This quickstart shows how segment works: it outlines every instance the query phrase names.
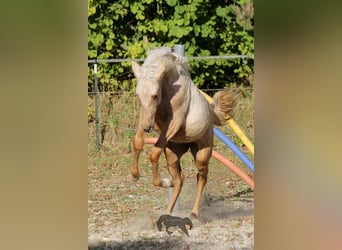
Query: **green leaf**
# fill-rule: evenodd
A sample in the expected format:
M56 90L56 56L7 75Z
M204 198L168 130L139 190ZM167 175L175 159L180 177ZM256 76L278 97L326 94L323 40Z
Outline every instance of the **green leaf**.
M201 53L202 56L210 56L210 51L208 50L202 50Z
M237 0L237 2L239 5L243 5L247 3L251 2L251 0Z
M137 19L140 20L144 20L145 18L145 16L143 12L141 11L139 11L136 16Z
M96 58L97 56L97 51L95 50L88 50L88 57L91 58Z
M91 23L93 24L89 24L89 27L92 29L96 29L97 25L97 23Z
M95 14L96 12L96 7L94 6L90 7L88 7L88 17L89 17Z
M177 4L177 0L166 0L166 3L170 6L172 7L176 5Z
M209 26L203 25L201 31L201 36L204 38L208 37L210 31L208 27Z
M106 49L110 51L112 48L114 44L113 40L110 40L110 39L106 41Z
M182 24L183 26L184 20L183 19L180 19L176 20L177 25L181 26Z
M184 13L185 9L183 6L179 6L179 5L175 7L175 12L180 14Z
M134 2L131 6L131 10L133 14L137 13L139 9L139 3L138 2Z
M220 6L216 9L216 12L217 16L222 17L226 17L228 13L229 9L228 11L228 8L224 7L224 8Z

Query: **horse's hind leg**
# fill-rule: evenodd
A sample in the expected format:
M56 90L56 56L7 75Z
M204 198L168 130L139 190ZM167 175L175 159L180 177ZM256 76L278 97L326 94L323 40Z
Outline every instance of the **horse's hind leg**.
M167 212L171 213L173 209L177 199L181 191L183 183L184 177L180 164L180 159L183 154L188 150L189 146L190 145L184 144L179 144L171 142L170 141L165 149L165 156L167 163L169 172L172 178L172 187L173 185L172 193L167 210Z
M212 147L210 146L199 148L197 144L192 144L191 149L191 151L194 157L196 166L198 170L197 179L197 191L194 206L192 210L191 215L198 217L199 212L200 198L207 181L208 169L208 162L211 156L212 152Z
M140 154L143 149L144 141L144 136L143 138L144 133L143 129L139 127L137 132L133 140L134 157L133 161L133 165L131 169L131 176L137 179L139 178L139 170L138 166L139 158Z

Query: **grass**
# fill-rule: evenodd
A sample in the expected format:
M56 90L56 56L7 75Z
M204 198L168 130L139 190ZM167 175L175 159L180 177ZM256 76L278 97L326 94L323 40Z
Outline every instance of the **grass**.
M130 168L132 161L132 148L131 144L138 122L139 109L137 99L134 94L123 93L114 95L100 94L100 102L99 123L100 131L106 131L103 143L99 151L95 147L95 122L89 122L88 157L88 222L91 229L95 231L106 224L113 226L128 223L141 211L148 210L153 211L164 210L167 206L167 189L153 187L151 170L148 153L152 146L146 144L140 158L140 166L141 178L137 181L132 180L130 176ZM202 203L206 202L206 197L213 199L219 199L240 194L251 194L249 187L227 168L212 158L209 163L209 179L202 198ZM253 143L254 138L253 103L253 93L243 90L238 90L240 97L233 118ZM197 171L193 164L191 153L184 155L181 162L186 177L181 196L180 208L191 209L193 205ZM214 149L227 157L246 172L250 173L249 169L220 141L215 137ZM228 126L219 128L233 140L248 157L253 160L252 156ZM161 176L168 176L164 156L160 162ZM94 99L89 97L89 110L94 108ZM157 136L156 133L150 136Z

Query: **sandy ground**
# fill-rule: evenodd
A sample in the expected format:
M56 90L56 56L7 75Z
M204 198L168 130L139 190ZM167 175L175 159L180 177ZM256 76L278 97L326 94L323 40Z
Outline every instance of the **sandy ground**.
M156 222L163 213L160 211L142 211L133 218L131 218L127 221L123 221L121 225L113 227L107 222L103 227L98 228L91 224L89 226L89 249L192 249L196 250L205 249L254 249L254 203L253 192L244 195L224 199L215 197L206 196L200 210L200 215L198 219L191 218L194 225L193 229L189 231L189 238L179 229L174 227L169 230L173 232L170 236L163 229L160 233L156 226ZM182 217L186 217L190 214L191 210L183 209L180 204L179 209L173 215Z
M88 176L88 235L89 249L215 249L254 249L254 194L244 182L223 165L214 159L210 159L208 181L201 198L200 213L197 219L191 218L194 226L187 237L179 228L169 228L174 233L170 236L164 231L158 231L156 224L159 217L164 214L168 203L167 198L168 190L152 186L152 176L149 156L150 144L145 146L140 158L140 180L133 182L129 172L132 161L131 139L135 136L132 128L137 127L138 109L136 99L124 95L112 97L115 105L111 115L108 111L101 113L102 121L110 120L103 146L100 152L94 151L94 122L89 128L89 138L92 138L89 145ZM186 178L182 190L178 209L172 215L184 217L189 216L193 205L196 189L196 177L197 171L190 152L181 159L182 170ZM241 124L251 124L242 128L253 139L253 99L249 97L241 100L234 118ZM215 138L214 143L215 149L236 164L252 177L253 175L223 143ZM169 176L163 155L160 160L160 173L163 178ZM222 129L228 136L232 134L231 129ZM247 148L241 148L244 152L248 153ZM150 134L151 138L158 135Z

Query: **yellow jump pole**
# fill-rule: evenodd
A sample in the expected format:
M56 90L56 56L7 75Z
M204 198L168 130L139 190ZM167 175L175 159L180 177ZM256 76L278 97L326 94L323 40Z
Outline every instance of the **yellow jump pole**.
M227 122L227 123L235 133L241 140L252 154L254 157L254 146L251 142L245 135L238 125L237 124L233 119L234 118L230 118ZM209 103L212 103L213 101L211 97L201 90L199 90L204 97L206 98Z

